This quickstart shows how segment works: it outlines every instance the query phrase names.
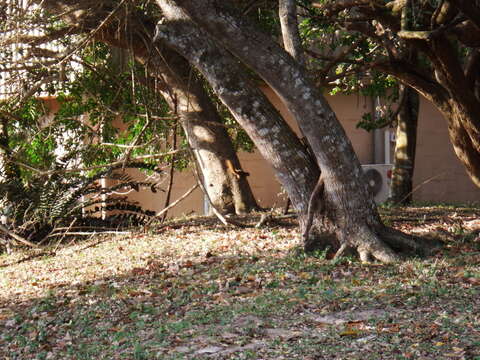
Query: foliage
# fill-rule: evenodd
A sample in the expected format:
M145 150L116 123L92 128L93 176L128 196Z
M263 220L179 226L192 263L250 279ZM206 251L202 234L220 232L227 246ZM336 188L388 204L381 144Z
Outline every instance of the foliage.
M327 88L331 95L340 94L350 94L354 93L380 101L384 104L377 108L375 116L371 113L365 113L356 126L369 131L391 125L395 120L392 116L395 112L392 108L398 100L398 81L392 76L374 69L367 65L375 60L375 55L378 50L378 45L374 42L358 33L346 31L343 28L321 18L321 13L307 2L300 2L304 10L304 17L299 26L308 58L308 67L319 84Z
M13 231L33 242L38 242L43 240L58 227L67 227L74 222L78 225L88 225L91 218L102 218L103 213L121 210L122 222L117 223L115 227L141 223L151 216L152 212L144 210L133 202L129 201L123 196L110 196L121 190L125 191L133 189L138 191L140 187L146 187L156 192L155 183L143 182L136 181L122 171L126 169L133 168L159 172L154 165L142 163L126 163L125 166L120 165L112 167L92 175L65 174L60 167L54 172L46 175L40 174L31 175L29 181L23 182L17 178L0 183L0 196L3 200L2 215L7 216ZM115 216L111 216L102 225L111 225L117 222ZM102 187L101 180L107 185Z
M114 51L101 43L95 43L88 47L82 56L84 64L88 64L77 74L74 82L67 82L60 85L56 92L61 107L55 115L55 123L73 132L67 146L78 146L77 138L85 138L82 150L77 148L85 165L105 164L118 158L124 151L121 147L101 145L104 143L136 146L128 153L132 156L156 153L165 148L170 129L176 122L175 117L169 115L166 103L150 87L150 79L146 79L143 68L139 67L128 54L121 51Z
M114 53L104 45L95 43L84 47L78 55L82 60L82 67L70 67L69 77L60 82L54 81L49 84L47 90L56 94L55 100L43 100L46 88L40 87L20 104L14 97L0 103L0 110L7 120L2 135L4 150L2 162L13 164L16 169L15 177L4 176L0 185L0 196L3 200L3 210L10 219L13 230L32 241L40 241L58 226L68 226L75 219L77 224L88 222L89 217L97 217L104 212L113 213L120 211L125 215L122 221L110 217L115 226L143 222L151 213L142 209L122 196L112 195L120 189L137 189L143 186L155 191L157 178L152 182L139 182L123 174L123 168L136 168L148 173L157 172L158 157L135 163L128 160L145 154L162 153L169 148L168 138L172 124L176 122L175 117L169 117L165 103L145 84L141 84L137 79L142 77L142 69L137 67L126 54ZM100 187L99 179L111 180L115 185ZM122 166L110 166L110 162L116 162L124 158ZM181 155L175 165L184 166ZM80 172L75 168L88 170ZM169 161L168 154L164 160Z

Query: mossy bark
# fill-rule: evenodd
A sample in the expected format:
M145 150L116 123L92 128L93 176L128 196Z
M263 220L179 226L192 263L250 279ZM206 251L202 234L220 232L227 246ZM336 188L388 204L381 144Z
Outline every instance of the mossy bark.
M394 155L394 165L392 174L391 193L389 201L395 204L406 205L411 203L413 192L413 178L415 163L416 145L419 103L419 96L417 91L402 84L400 90L401 95L400 97L404 99L399 110L397 118L396 141Z

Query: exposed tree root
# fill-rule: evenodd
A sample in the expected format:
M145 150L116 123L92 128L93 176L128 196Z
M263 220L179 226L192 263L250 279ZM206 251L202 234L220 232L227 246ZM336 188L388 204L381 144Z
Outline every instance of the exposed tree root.
M396 251L407 254L414 254L423 256L427 256L437 251L441 248L441 243L437 241L418 237L406 234L398 230L384 226L379 229L379 235L383 241Z
M405 255L412 255L427 256L437 251L440 247L440 243L427 239L419 238L388 227L380 226L378 230L372 230L367 224L352 231L338 229L335 234L326 232L318 233L311 233L309 237L304 239L304 250L308 252L329 247L335 252L334 259L342 256L350 250L355 250L358 254L361 261L368 262L374 259L386 263L390 263L398 261Z
M368 262L374 259L387 263L391 263L400 260L400 256L393 251L387 244L382 241L380 237L366 225L357 227L353 230L344 228L338 229L334 232L319 232L318 227L313 227L316 231L311 231L309 236L304 238L304 248L305 252L309 252L320 249L324 250L328 248L335 252L334 258L338 258L350 250L355 250L358 254L361 261Z
M357 230L356 235L354 232L353 238L347 239L357 251L362 262L369 262L373 258L385 263L391 263L400 260L400 256L391 249L387 244L383 242L375 232L371 230L369 226L365 225Z
M336 258L343 256L346 252L355 251L358 255L361 261L368 262L374 260L386 263L391 263L401 260L403 256L413 255L426 256L430 255L440 248L440 243L433 240L421 238L406 234L398 230L384 226L381 222L370 224L365 223L361 226L355 221L341 227L334 224L316 209L310 207L309 212L303 218L303 242L305 252L311 252L317 250L323 250L330 248ZM316 199L312 196L311 200ZM301 225L302 219L299 219Z
M322 198L324 190L324 182L321 174L320 174L315 187L310 197L308 206L307 215L307 220L303 230L303 238L304 244L308 244L309 238L310 230L313 224L314 216L315 213L320 213L320 214L324 212L324 203Z

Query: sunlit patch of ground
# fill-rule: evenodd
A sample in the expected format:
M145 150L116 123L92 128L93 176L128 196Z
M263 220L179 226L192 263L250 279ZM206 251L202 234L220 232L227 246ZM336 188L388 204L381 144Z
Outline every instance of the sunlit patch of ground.
M261 228L227 228L210 219L169 223L166 227L114 237L78 241L58 249L54 255L42 255L26 252L0 256L0 359L7 359L248 359L480 359L480 265L479 212L476 208L431 208L381 209L387 223L406 232L440 238L445 242L444 251L429 259L410 259L394 265L362 264L349 257L331 262L320 253L307 257L294 250L300 241L295 226L272 226ZM253 225L258 218L242 219Z

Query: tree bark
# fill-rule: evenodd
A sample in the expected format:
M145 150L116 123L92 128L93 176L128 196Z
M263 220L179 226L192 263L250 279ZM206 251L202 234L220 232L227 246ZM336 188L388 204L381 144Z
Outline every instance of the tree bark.
M201 38L207 38L206 34L199 35L193 24L189 22L190 17L198 24L209 32L215 39L263 78L281 97L292 112L311 145L321 170L325 188L324 196L320 200L325 204L326 216L315 214L316 225L327 235L333 235L330 245L340 248L351 247L357 250L362 260L368 260L371 256L388 263L399 258L382 239L397 249L402 246L418 249L418 244L403 235L385 228L380 220L373 200L369 194L363 180L360 164L344 131L320 92L314 87L301 68L290 56L266 35L259 32L247 22L237 18L226 10L221 2L210 0L203 1L179 0L157 0L168 22L158 28L158 34L174 46L207 77L223 101L235 112L236 101L225 98L226 84L233 85L227 78L230 68L225 69L226 64L222 64L223 73L207 76L208 71L219 70L206 49L205 44L200 44ZM294 206L300 211L300 220L302 228L307 224L306 206L313 187L309 187L308 196L296 196L297 188L290 187L285 185ZM246 116L252 119L261 116L258 108L249 106L249 111L236 111L236 117L239 122L244 121ZM256 144L260 149L279 141L278 136L282 131L268 132L275 136L265 144ZM276 150L281 164L286 152ZM276 164L275 168L281 180L284 173ZM302 178L302 183L312 182L318 180ZM248 128L242 124L249 134L257 129ZM244 81L238 85L244 90L246 86ZM262 122L249 120L255 125ZM216 56L226 57L222 52Z
M119 11L115 17L104 26L97 29L102 20L107 17L115 6L111 1L85 1L80 4L74 3L70 4L67 0L59 2L48 0L43 5L58 13L64 10L69 22L80 27L84 31L93 31L96 39L112 46L129 50L138 62L146 66L150 75L157 78L160 85L156 89L164 98L173 112L179 115L181 125L195 156L207 192L214 206L224 214L232 213L243 214L258 208L251 189L245 176L239 176L229 170L228 162L238 169L242 168L228 134L214 105L206 92L202 83L193 74L189 63L177 53L159 43L151 45L155 27L152 19L131 10ZM79 7L85 11L70 11Z
M279 16L281 27L284 48L301 66L305 66L305 59L300 35L299 33L297 15L297 5L295 0L279 0Z
M279 16L281 28L284 49L303 67L306 65L305 58L298 26L297 13L297 5L295 0L279 0ZM284 210L284 214L287 214L292 201L288 197ZM302 138L304 139L307 146L308 146L304 135L302 133Z
M394 165L392 174L391 193L389 201L396 204L405 205L410 204L412 200L413 181L416 147L417 129L419 106L419 96L417 91L404 85L400 85L400 96L403 100L397 116L396 144L394 154Z
M240 66L227 52L216 46L206 33L201 32L188 18L177 22L168 22L166 26L158 25L156 38L166 42L177 51L186 57L205 77L238 122L244 128L263 156L272 166L279 181L285 187L298 211L305 212L308 205L308 195L313 189L318 174L318 168L308 155L303 145L270 102L246 74L246 69Z

